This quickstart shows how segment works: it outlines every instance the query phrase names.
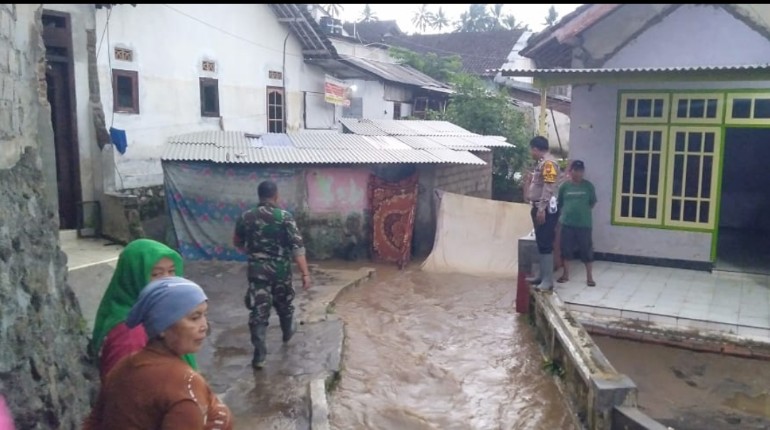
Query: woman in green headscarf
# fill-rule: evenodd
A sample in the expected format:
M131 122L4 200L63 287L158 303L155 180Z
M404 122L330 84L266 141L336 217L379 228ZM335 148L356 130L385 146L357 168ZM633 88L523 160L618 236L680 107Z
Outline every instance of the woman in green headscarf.
M149 340L142 325L130 330L124 321L143 288L152 280L169 276L183 276L183 261L179 253L162 243L149 239L137 239L128 244L120 254L116 269L98 309L92 337L89 347L93 355L99 358L100 375L102 380L113 366L122 358L143 348ZM196 371L197 365L194 355L188 354L182 358Z

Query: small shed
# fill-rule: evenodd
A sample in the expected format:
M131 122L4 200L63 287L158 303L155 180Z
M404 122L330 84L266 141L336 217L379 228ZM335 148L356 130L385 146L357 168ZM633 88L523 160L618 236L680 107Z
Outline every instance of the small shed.
M194 260L207 259L240 260L246 258L234 249L231 240L235 221L242 212L257 204L257 184L266 179L274 180L279 188L279 203L294 214L306 240L309 256L315 259L372 257L376 259L397 262L407 260L413 251L421 254L431 250L435 228L434 188L489 198L491 191L491 148L509 146L504 138L478 135L444 121L379 121L343 119L345 133L338 131L303 131L294 133L254 135L235 131L204 131L175 136L168 139L162 160L167 203L178 246L184 258Z

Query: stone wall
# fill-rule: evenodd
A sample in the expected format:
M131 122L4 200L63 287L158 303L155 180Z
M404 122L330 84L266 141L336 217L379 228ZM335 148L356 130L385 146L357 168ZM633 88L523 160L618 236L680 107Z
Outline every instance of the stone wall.
M173 245L173 241L169 240L168 235L171 227L166 206L164 186L156 186L131 189L120 192L107 192L102 200L102 215L103 225L101 230L103 235L120 243L127 243L138 238L149 238Z
M53 135L46 95L40 15L42 5L2 4L0 8L0 79L0 242L0 391L6 399L19 429L77 429L89 407L94 374L87 360L85 325L77 300L66 282L66 257L59 247L55 188L51 189L44 172L52 162Z

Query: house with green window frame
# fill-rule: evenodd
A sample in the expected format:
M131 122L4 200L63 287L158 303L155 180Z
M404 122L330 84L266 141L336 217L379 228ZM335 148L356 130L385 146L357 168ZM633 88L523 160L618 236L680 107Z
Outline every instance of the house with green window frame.
M585 4L553 26L531 38L521 54L535 60L535 70L502 70L504 76L531 76L539 88L572 84L571 135L570 159L582 159L586 164L586 177L594 183L599 201L594 210L594 247L599 259L637 263L770 274L770 6L753 4Z

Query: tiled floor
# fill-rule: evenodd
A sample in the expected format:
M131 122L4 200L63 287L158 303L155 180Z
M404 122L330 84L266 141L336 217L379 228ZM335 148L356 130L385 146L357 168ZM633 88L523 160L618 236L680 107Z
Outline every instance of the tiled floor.
M570 281L563 284L557 284L556 292L570 308L585 315L639 320L673 328L727 333L770 343L770 276L719 272L712 273L697 271L605 262L594 262L594 277L597 287L587 287L585 281L585 269L581 262L571 262Z

